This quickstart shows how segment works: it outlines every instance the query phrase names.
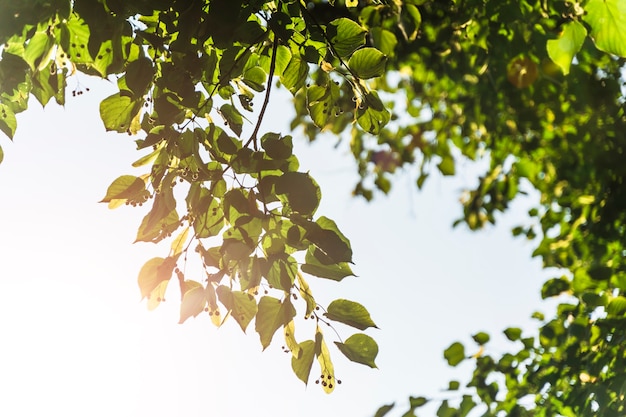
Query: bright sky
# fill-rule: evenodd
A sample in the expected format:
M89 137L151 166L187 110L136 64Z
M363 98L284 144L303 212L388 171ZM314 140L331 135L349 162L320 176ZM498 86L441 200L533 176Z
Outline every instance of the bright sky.
M147 208L111 210L99 203L111 181L120 175L145 173L129 165L139 157L131 137L105 133L98 115L98 101L113 91L103 83L83 77L80 82L92 91L74 98L69 95L65 110L51 103L44 112L33 98L30 109L18 118L18 131L13 142L0 138L5 155L0 174L0 415L10 417L61 415L65 417L277 416L372 416L379 406L395 401L400 405L390 417L404 414L409 394L443 397L449 378L467 379L469 368L449 369L441 352L454 340L466 340L482 329L496 333L513 324L531 329L530 313L539 307L539 287L545 275L538 260L531 260L532 244L510 237L510 226L523 217L525 203L517 204L498 226L476 234L450 225L460 215L459 191L474 178L470 174L453 179L433 178L422 193L416 190L411 174L396 177L394 193L369 204L349 196L356 177L353 163L345 151L333 149L334 138L310 146L296 140L302 170L309 170L322 187L323 199L318 214L331 217L351 240L358 278L350 277L339 284L311 277L309 281L319 302L343 297L365 304L380 329L367 332L379 342L378 370L351 363L331 346L336 372L343 383L329 396L312 382L307 388L291 372L289 355L282 352L280 331L264 353L252 323L245 336L233 320L217 330L204 314L179 326L177 294L153 312L146 311L135 280L145 260L166 254L168 248L145 244L132 244L137 228ZM266 126L283 126L290 103L283 101L273 104ZM345 339L352 331L338 323L337 329ZM301 341L314 335L301 330L296 335ZM332 340L330 328L325 335Z

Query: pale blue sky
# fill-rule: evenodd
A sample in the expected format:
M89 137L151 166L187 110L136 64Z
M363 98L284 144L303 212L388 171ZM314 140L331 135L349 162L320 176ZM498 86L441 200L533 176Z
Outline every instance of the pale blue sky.
M378 371L350 362L332 347L336 373L343 382L332 395L325 395L315 383L306 388L291 372L289 355L282 352L280 334L264 353L252 325L245 336L233 321L217 330L204 315L178 326L178 295L151 313L142 305L135 279L142 264L151 257L164 255L168 249L150 244L131 244L146 209L120 208L112 211L99 202L111 181L121 174L143 174L129 165L139 157L131 137L106 133L98 117L98 101L112 91L106 84L82 76L81 83L92 91L69 100L65 109L52 104L43 111L33 98L30 109L19 117L18 131L13 142L0 138L6 156L0 167L0 372L0 415L16 417L41 415L141 417L202 416L240 417L249 416L372 416L379 406L395 401L401 406L389 416L401 416L409 395L446 396L441 392L450 377L468 378L468 369L448 369L441 352L454 340L467 341L474 332L485 330L495 333L511 325L534 326L528 317L539 307L539 288L546 275L538 260L531 260L532 244L510 237L509 227L522 218L528 203L517 202L499 225L476 234L450 225L460 215L459 191L473 181L474 171L467 163L456 179L433 177L419 193L410 174L398 174L390 197L379 196L372 204L349 196L356 177L353 162L343 149L334 149L335 139L323 140L311 147L296 139L302 170L309 170L322 187L323 198L318 214L333 218L353 244L356 277L347 278L340 284L310 277L310 283L320 303L344 297L366 305L380 329L367 332L379 342ZM274 102L264 127L285 125L289 102ZM301 341L314 335L298 328L297 336ZM339 324L336 329L346 338L352 331ZM502 349L501 337L496 337L495 349ZM325 333L332 340L332 330Z

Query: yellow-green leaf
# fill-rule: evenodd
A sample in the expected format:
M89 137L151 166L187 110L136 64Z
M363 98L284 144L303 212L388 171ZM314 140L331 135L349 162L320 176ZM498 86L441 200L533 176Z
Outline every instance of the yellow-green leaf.
M387 58L382 52L375 48L370 47L366 47L356 51L351 57L348 62L348 66L356 76L362 79L368 79L378 77L384 74Z
M105 197L99 202L109 202L112 200L122 199L123 200L136 198L145 191L145 181L138 177L131 175L123 175L114 180L112 184L108 188Z
M315 342L316 353L321 372L320 379L318 380L324 391L328 394L332 393L335 387L336 383L333 364L330 355L330 353L325 342L320 328L317 327Z
M344 343L336 342L335 343L341 352L349 359L354 362L366 365L372 368L376 368L375 359L378 353L378 346L374 339L367 335L361 333L357 333L349 337Z
M565 24L562 31L557 39L552 39L547 41L547 51L549 56L561 69L566 76L569 73L570 67L575 54L580 50L587 35L587 31L583 25L577 21L572 21Z
M586 13L583 18L591 27L591 36L594 41L597 48L605 52L617 55L622 57L626 57L626 1L622 0L590 0L584 7Z
M308 384L310 373L312 366L313 360L315 356L315 342L311 340L307 340L299 344L300 357L292 356L291 362L292 368L297 377L305 383L305 385Z
M288 324L284 326L284 334L286 346L295 358L299 358L302 353L302 349L298 343L295 338L295 324L293 320L288 323Z
M206 293L204 286L200 283L192 280L188 280L183 283L184 291L180 308L180 318L179 323L182 323L190 317L195 317L201 313L205 308L207 304Z

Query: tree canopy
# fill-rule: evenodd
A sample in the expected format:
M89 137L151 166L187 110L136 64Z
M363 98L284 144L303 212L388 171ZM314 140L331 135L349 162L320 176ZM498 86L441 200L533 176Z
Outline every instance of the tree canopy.
M132 165L144 173L118 176L101 199L111 207L150 205L137 233L136 242L172 241L168 252L145 262L137 282L150 310L159 306L172 279L181 291L180 323L206 312L218 327L230 317L245 331L252 322L265 349L281 328L295 375L306 384L317 360L316 382L329 394L338 384L323 324L343 323L359 331L333 344L351 361L376 368L377 343L365 330L377 327L364 305L344 297L320 306L313 295L315 277L338 281L353 275L351 243L333 220L317 212L323 191L309 173L300 171L289 132L265 132L261 125L274 88L286 89L294 96L292 130L313 140L327 132L349 142L360 176L353 193L369 200L390 190L396 169L416 169L419 189L433 172L454 176L458 161L487 159L489 167L462 199L464 217L457 222L475 230L493 222L517 195L536 189L541 201L512 233L537 242L534 254L542 258L545 266L561 272L543 286L541 297L562 297L554 316L537 315L539 334L526 336L515 326L503 331L513 343L510 353L491 355L486 332L473 335L480 353L469 356L464 345L454 342L443 354L451 366L470 359L476 367L467 386L451 380L449 390L459 392L458 401L442 400L437 416L463 416L478 407L487 415L535 416L624 415L626 386L626 272L624 239L626 196L622 190L626 119L624 67L626 55L626 0L553 1L435 0L266 1L262 0L36 0L0 3L0 129L11 138L17 129L17 114L27 109L29 99L65 104L68 78L81 73L115 81L119 91L102 101L99 112L106 130L132 135L142 156ZM202 276L186 270L190 255L202 262ZM430 399L412 396L410 416ZM308 338L296 339L296 328L313 329ZM384 416L392 405L380 408L375 416Z

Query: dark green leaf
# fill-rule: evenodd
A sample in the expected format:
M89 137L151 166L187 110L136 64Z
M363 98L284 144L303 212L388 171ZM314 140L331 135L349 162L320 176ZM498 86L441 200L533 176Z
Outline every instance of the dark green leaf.
M297 172L288 172L276 179L275 188L276 194L286 196L286 202L292 210L306 216L312 216L319 205L321 198L321 192L319 186L309 174Z
M136 97L142 97L147 91L149 86L151 85L154 74L154 70L151 59L144 57L138 59L127 64L125 79L127 85Z
M377 328L376 324L372 320L369 313L365 307L359 303L343 299L339 299L332 301L324 314L328 319L340 322L362 330L372 327Z
M563 278L553 278L544 283L541 291L541 295L543 299L560 295L561 294L570 290L570 283L567 279Z

